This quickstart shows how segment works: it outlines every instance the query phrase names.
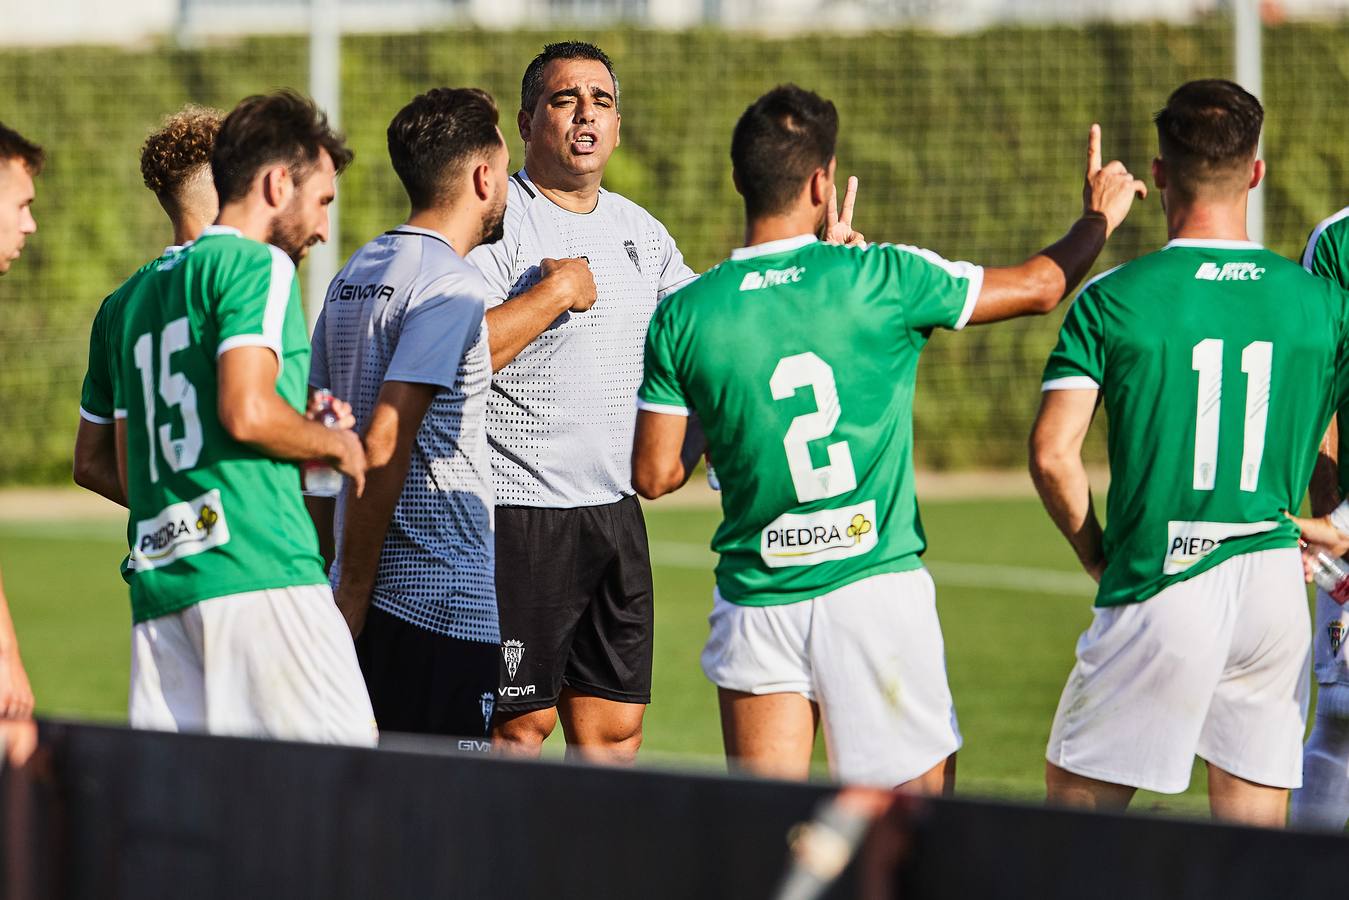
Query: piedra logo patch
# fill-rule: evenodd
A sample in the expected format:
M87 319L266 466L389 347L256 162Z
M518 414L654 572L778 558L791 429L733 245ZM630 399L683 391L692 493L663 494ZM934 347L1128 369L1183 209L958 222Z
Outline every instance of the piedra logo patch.
M877 545L875 501L866 502L841 509L820 511L806 514L783 514L761 532L761 557L769 567L799 566L846 558L867 553Z

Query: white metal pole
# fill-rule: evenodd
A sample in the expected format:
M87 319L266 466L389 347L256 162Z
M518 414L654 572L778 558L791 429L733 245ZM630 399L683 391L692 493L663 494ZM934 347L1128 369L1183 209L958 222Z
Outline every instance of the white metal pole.
M1259 99L1263 93L1262 80L1262 40L1260 12L1260 0L1233 0L1234 14L1234 33L1235 81ZM1250 193L1248 212L1248 233L1252 240L1263 244L1265 231L1264 188L1263 183ZM1263 156L1263 139L1260 152Z
M339 0L310 0L309 87L311 95L317 104L326 111L330 123L336 128L340 123L340 66L341 32L339 17ZM308 255L305 300L307 317L311 332L321 309L328 285L338 270L340 229L339 203L336 199L329 207L329 241L314 246Z

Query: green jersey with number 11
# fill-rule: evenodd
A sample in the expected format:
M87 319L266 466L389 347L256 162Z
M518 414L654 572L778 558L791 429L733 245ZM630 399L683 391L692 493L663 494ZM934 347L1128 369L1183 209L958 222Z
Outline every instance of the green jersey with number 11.
M1234 241L1177 239L1159 250L1097 277L1083 289L1067 315L1045 372L1044 389L1100 389L1108 419L1108 449L1111 474L1104 545L1106 565L1095 604L1110 606L1143 601L1238 554L1296 546L1297 529L1282 513L1300 509L1320 441L1343 390L1345 341L1349 336L1349 295L1258 244Z
M934 327L960 329L968 320L981 289L983 269L913 248L877 244L865 249L824 244L804 236L745 248L663 302L650 323L639 408L659 413L699 415L722 489L723 522L713 538L718 590L727 601L748 605L775 605L810 599L866 577L918 568L925 543L913 485L912 412L918 358Z
M135 575L131 580L133 620L139 622L176 612L204 599L266 589L326 583L314 530L301 498L298 468L295 463L269 458L230 437L218 418L217 359L236 346L263 346L275 351L280 367L275 389L297 411L304 409L310 348L292 261L276 247L245 239L234 229L211 227L193 245L165 257L127 285L109 329L114 405L126 428L128 494Z

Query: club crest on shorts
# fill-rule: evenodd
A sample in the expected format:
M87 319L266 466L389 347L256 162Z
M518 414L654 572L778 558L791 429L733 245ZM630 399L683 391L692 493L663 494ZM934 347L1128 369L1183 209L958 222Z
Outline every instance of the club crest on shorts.
M1346 626L1341 620L1337 619L1328 623L1327 629L1331 651L1332 655L1337 655L1343 643L1346 631Z
M484 722L484 733L489 732L495 697L492 692L488 691L482 693L480 699L480 706Z
M523 657L524 649L523 642L516 640L505 640L502 645L502 652L509 677L513 681Z
M624 246L630 259L639 272L641 271L639 256L635 244L632 240L624 240Z

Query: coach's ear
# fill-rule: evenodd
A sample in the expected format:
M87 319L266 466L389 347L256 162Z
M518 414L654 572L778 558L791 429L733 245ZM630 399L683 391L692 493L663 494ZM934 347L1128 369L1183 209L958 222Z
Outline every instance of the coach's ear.
M517 125L522 141L527 142L530 140L532 122L530 114L526 110L522 109L517 113Z

